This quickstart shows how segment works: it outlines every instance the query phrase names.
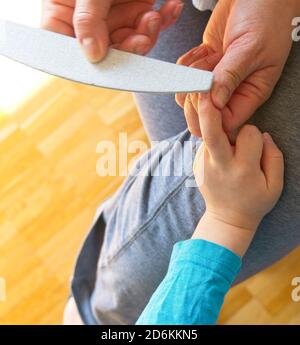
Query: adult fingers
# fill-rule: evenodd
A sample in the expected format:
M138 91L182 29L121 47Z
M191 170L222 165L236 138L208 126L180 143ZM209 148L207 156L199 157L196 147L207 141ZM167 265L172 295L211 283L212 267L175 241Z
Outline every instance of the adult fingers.
M183 55L178 58L177 63L177 64L182 65L189 66L193 63L207 56L208 54L208 48L206 45L202 44L199 44L201 45L195 47Z
M167 0L161 7L159 10L160 15L161 13L162 21L162 30L163 30L169 27L175 23L179 18L182 12L184 5L182 1L180 0Z
M149 39L151 43L149 50L145 53L148 53L153 47L156 43L160 33L161 29L162 20L161 16L158 12L152 11L146 13L141 17L139 22L137 26L136 33L139 34L148 36Z
M264 103L269 98L276 83L279 74L276 68L272 67L268 67L268 68L255 72L244 81L241 84L234 92L226 106L222 110L224 127L226 131L231 131L237 128L246 122L250 118L260 105Z
M131 52L136 54L143 55L147 53L151 48L152 43L148 36L144 35L140 35L134 34L130 36L129 36L122 42L118 44L113 46L114 48L125 51Z
M109 35L106 20L111 6L112 0L98 1L100 0L77 0L74 15L73 22L75 33L88 59L94 63L99 61L106 55L109 43Z
M72 22L73 21L74 7L71 7L72 3L70 1L70 6L61 4L58 2L48 1L44 1L43 4L42 17L41 22L41 26L43 29L51 31L70 36L74 36L75 35Z
M224 56L216 66L214 70L214 84L212 92L212 98L215 105L218 109L223 109L230 99L232 95L242 82L244 80L255 71L256 67L256 60L252 58L254 54L252 45L246 48L240 47L236 44L235 48L230 48L226 51Z
M117 30L111 33L110 37L114 47L116 47L119 49L138 54L143 55L148 53L155 44L159 36L161 23L161 18L159 13L154 11L150 11L145 13L140 17L136 28L124 27Z

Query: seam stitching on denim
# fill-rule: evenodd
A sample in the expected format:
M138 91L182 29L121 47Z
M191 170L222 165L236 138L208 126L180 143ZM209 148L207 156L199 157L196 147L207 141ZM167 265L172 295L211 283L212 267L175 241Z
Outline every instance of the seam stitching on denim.
M131 245L132 242L144 232L159 215L161 211L165 206L168 201L176 195L183 186L186 180L192 176L185 176L185 178L181 181L180 182L173 191L173 192L166 197L155 210L149 218L139 227L138 227L136 231L133 231L134 234L130 237L128 238L127 242L122 245L115 253L115 254L108 258L105 263L102 264L98 266L98 269L103 268L104 268L113 261L118 258L121 254L127 247Z

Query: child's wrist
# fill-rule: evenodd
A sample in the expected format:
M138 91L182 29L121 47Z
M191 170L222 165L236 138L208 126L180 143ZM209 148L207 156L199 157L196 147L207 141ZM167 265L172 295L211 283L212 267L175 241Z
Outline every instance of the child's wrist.
M211 242L215 243L230 250L241 257L243 257L247 250L254 236L257 226L254 225L250 228L243 227L232 224L220 219L213 214L207 211L200 220L192 238L195 239L202 239Z

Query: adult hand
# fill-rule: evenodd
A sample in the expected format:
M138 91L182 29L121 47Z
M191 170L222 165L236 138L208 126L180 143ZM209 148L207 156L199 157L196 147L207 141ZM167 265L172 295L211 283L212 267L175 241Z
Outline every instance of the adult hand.
M222 111L223 124L226 132L231 132L242 124L254 113L256 109L268 99L280 77L290 51L292 43L292 19L299 10L299 0L219 0L217 5L212 14L203 37L203 44L193 49L179 59L177 63L203 69L213 71L215 79L212 91L212 99L215 106ZM198 118L198 94L179 94L176 98L178 104L184 108L190 131L197 136L201 136Z
M180 15L182 10L183 4L181 0L167 0L163 6L156 12L154 9L155 0L44 0L42 23L42 28L52 31L71 36L76 36L81 44L88 59L92 62L99 62L106 54L108 46L142 55L148 53L155 44L161 30L165 29L176 22Z
M197 153L194 165L194 171L197 183L206 204L206 211L199 224L193 237L207 240L224 246L241 256L245 253L261 220L274 206L278 200L283 188L284 162L282 154L268 133L262 134L255 126L245 125L238 134L235 146L231 146L228 138L222 127L222 116L220 111L214 106L210 95L202 95L199 101L200 121L204 143Z

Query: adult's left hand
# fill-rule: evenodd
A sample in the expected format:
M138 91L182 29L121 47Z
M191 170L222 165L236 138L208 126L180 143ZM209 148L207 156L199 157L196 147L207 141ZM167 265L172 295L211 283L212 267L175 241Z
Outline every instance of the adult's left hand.
M75 36L81 45L88 59L94 63L98 62L106 56L109 46L118 49L135 53L141 55L147 54L153 47L156 43L162 30L166 29L175 23L182 12L183 4L182 0L166 0L159 9L154 10L155 0L43 0L42 25L44 29L71 36Z
M207 70L213 71L215 79L211 98L215 106L222 111L223 125L225 130L228 134L244 123L255 111L261 105L269 98L282 73L292 45L292 18L300 14L300 0L219 0L217 5L212 14L203 36L203 43L182 56L178 61L179 64ZM201 132L198 117L198 94L178 94L175 99L179 105L184 108L189 128L193 135L201 136Z

